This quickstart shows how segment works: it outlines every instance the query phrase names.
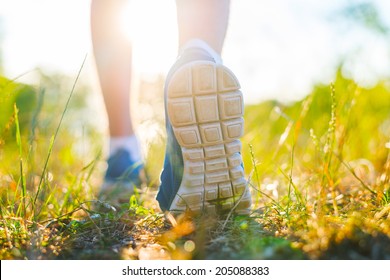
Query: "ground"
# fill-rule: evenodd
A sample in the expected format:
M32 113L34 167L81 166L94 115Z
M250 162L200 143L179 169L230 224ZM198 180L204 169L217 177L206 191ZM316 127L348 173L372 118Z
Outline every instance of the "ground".
M251 216L193 217L188 213L176 217L161 213L154 199L163 162L165 139L162 94L163 78L140 82L138 103L143 113L138 116L137 123L145 149L146 165L149 181L120 208L98 200L96 194L101 183L105 168L105 131L98 116L99 110L91 100L97 96L90 94L91 88L81 80L41 73L41 86L29 86L4 78L0 78L0 211L0 259L390 259L390 192L389 188L390 88L384 81L369 89L362 88L339 72L331 85L319 85L303 100L288 104L271 101L245 107L245 134L242 139L244 164L253 197L253 206Z

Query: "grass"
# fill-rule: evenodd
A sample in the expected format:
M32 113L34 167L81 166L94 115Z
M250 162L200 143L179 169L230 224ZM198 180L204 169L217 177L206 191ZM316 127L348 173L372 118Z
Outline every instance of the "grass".
M146 152L146 166L150 181L141 194L134 194L120 210L96 199L96 194L104 173L104 132L96 118L96 109L87 105L93 96L88 94L89 88L75 78L41 74L42 87L33 87L0 77L0 205L0 259L390 259L390 253L390 143L390 87L385 81L369 89L362 88L338 72L332 85L317 85L304 100L288 104L271 101L245 106L245 134L243 138L243 159L253 197L253 211L249 217L231 216L218 220L206 217L196 218L185 215L175 218L163 215L159 210L154 199L163 162L165 141L162 94L163 79L141 82L139 103L143 113L137 121ZM152 97L155 102L152 107L149 103Z

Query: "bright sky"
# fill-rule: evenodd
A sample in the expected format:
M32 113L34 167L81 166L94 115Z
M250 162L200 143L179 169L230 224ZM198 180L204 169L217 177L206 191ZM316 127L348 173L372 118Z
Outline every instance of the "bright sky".
M281 100L300 99L309 92L313 84L317 82L330 83L341 57L347 60L345 71L364 85L373 85L377 77L390 76L390 51L389 40L376 35L345 21L339 19L340 9L347 3L359 1L337 0L320 1L304 0L232 0L231 18L223 54L225 64L234 71L240 80L247 103L273 98ZM0 40L4 74L10 77L15 77L38 66L47 71L61 71L72 75L76 74L85 55L89 53L89 63L93 66L89 28L89 0L0 0ZM149 74L166 73L176 56L176 20L174 0L133 0L133 14L125 13L122 27L134 42L134 61L138 72ZM382 0L372 0L378 7L380 12L390 11L390 1ZM385 21L390 19L389 14L380 14ZM134 28L135 25L143 28Z

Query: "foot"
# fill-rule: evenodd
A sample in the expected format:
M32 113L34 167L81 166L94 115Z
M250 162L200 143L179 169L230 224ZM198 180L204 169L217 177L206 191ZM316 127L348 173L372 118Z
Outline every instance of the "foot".
M99 194L99 199L110 202L116 205L128 202L131 195L133 195L136 188L139 188L146 181L145 178L144 168L142 162L132 162L129 152L124 149L120 149L107 160L108 166L104 179L104 182Z
M250 214L251 196L244 174L241 153L241 143L239 139L243 134L243 98L238 81L232 72L224 66L216 64L213 58L204 50L195 48L186 50L169 72L165 88L165 101L167 140L166 155L159 192L157 196L161 209L165 211L178 212L190 211L196 213L221 214L228 213L232 211L238 214Z

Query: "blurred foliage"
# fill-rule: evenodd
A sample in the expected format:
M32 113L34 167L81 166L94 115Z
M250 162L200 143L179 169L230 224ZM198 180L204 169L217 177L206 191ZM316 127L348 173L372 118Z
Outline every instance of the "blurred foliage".
M305 101L292 104L284 104L274 101L265 102L259 105L247 106L245 118L246 124L244 141L246 145L244 153L246 166L251 169L253 165L249 150L249 143L253 146L254 156L264 168L278 166L288 163L292 146L294 143L294 151L299 157L294 158L295 162L303 168L312 168L318 165L318 145L325 144L330 120L331 106L330 87L326 85L318 85L314 89L312 94L307 97ZM362 89L353 81L345 78L338 72L334 86L337 106L336 111L336 121L338 142L334 151L337 155L350 161L362 158L369 160L379 172L383 170L389 150L386 146L390 136L390 93L387 83L383 82L370 89ZM294 126L288 131L290 123ZM282 139L286 145L281 145ZM305 116L301 115L305 109Z
M13 110L14 102L19 110L19 119L20 125L23 134L27 134L29 129L31 126L32 117L37 104L37 96L35 90L32 86L16 83L3 77L0 77L0 122L1 140L8 142L14 142L15 132L15 126L13 126L14 118L14 108Z
M375 4L371 2L364 1L359 3L350 3L343 9L342 16L355 22L370 30L378 33L384 35L389 35L389 27L386 25L381 17Z

